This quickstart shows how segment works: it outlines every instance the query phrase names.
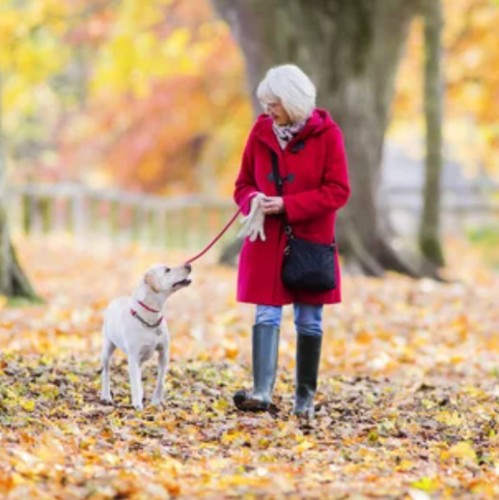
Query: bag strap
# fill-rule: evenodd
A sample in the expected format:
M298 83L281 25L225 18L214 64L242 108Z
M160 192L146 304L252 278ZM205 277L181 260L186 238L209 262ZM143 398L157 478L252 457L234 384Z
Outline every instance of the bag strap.
M271 156L272 160L272 164L273 178L275 184L276 190L279 196L282 197L283 191L282 187L283 185L283 178L280 176L278 166L278 156L276 152L272 149L270 149ZM282 215L284 220L284 224L285 224L284 228L286 236L290 239L293 237L293 233L292 228L286 216L285 211Z
M280 176L278 168L278 157L275 151L271 149L270 150L271 155L272 159L272 162L273 178L276 188L276 190L279 196L282 196L282 190L283 180Z
M274 150L270 149L271 156L272 160L272 165L273 177L276 188L278 195L282 197L283 178L280 176L278 166L278 157ZM284 220L285 225L284 229L286 235L289 240L293 238L293 233L292 228L284 212L282 215ZM330 247L335 248L336 246L336 241L334 240Z

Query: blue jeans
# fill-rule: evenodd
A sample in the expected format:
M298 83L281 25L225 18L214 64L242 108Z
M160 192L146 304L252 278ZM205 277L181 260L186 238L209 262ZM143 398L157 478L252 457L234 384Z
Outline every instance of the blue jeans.
M323 305L294 303L294 318L296 329L299 334L321 336L322 334L322 315ZM263 324L280 327L282 316L282 306L257 305L255 324Z

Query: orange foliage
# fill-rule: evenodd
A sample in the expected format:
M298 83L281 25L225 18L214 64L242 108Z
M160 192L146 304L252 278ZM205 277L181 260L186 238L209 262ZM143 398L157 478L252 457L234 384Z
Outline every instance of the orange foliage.
M81 177L88 181L117 184L127 189L162 193L224 190L219 177L229 169L237 168L241 144L247 132L251 115L250 105L245 94L243 65L239 51L230 36L229 28L215 17L208 0L167 2L168 6L152 25L123 19L125 9L116 9L114 21L107 26L111 36L98 47L89 101L85 113L76 120L64 136L65 164L77 165L83 173L89 163L97 167L100 174L96 177L96 169L88 170ZM150 10L159 1L149 3ZM137 25L144 31L136 32Z

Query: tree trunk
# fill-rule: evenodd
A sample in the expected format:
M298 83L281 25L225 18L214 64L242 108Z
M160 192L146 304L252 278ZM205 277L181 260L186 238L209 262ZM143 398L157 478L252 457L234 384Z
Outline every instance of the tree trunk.
M442 155L442 125L443 89L441 67L442 7L440 0L424 0L423 6L425 49L425 74L424 91L426 131L426 149L424 199L419 236L419 243L421 251L427 260L429 264L437 268L444 266L444 258L440 238L440 180L443 160Z
M240 44L246 61L255 114L261 110L255 96L256 87L269 67L289 62L297 64L309 75L318 87L319 105L329 110L344 132L352 187L352 195L348 205L340 214L339 227L340 245L349 250L367 274L381 276L386 268L416 276L417 271L400 257L390 244L386 212L378 195L385 132L388 124L396 71L408 35L409 25L419 6L416 0L290 0L284 3L276 0L212 0L215 6L230 25L235 37Z
M11 242L9 232L5 201L6 195L6 167L3 136L1 124L2 111L0 98L0 294L9 297L21 297L36 300L37 296L21 268ZM1 98L1 78L0 80L0 96Z

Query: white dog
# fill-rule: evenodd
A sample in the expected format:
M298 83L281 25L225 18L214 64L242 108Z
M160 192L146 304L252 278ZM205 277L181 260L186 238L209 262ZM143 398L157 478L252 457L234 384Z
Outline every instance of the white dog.
M169 334L166 322L162 314L162 309L167 298L173 293L187 286L192 282L187 278L191 271L190 263L179 267L171 268L161 265L156 265L145 274L132 297L122 297L115 300L110 304L105 312L103 330L103 346L101 359L102 365L102 387L101 400L108 402L112 402L110 387L110 361L113 353L117 347L126 354L128 361L129 373L133 406L138 410L143 409L143 391L141 377L141 364L151 358L156 350L158 353L158 368L157 383L152 399L152 405L159 405L162 401L164 389L164 383L169 357Z

